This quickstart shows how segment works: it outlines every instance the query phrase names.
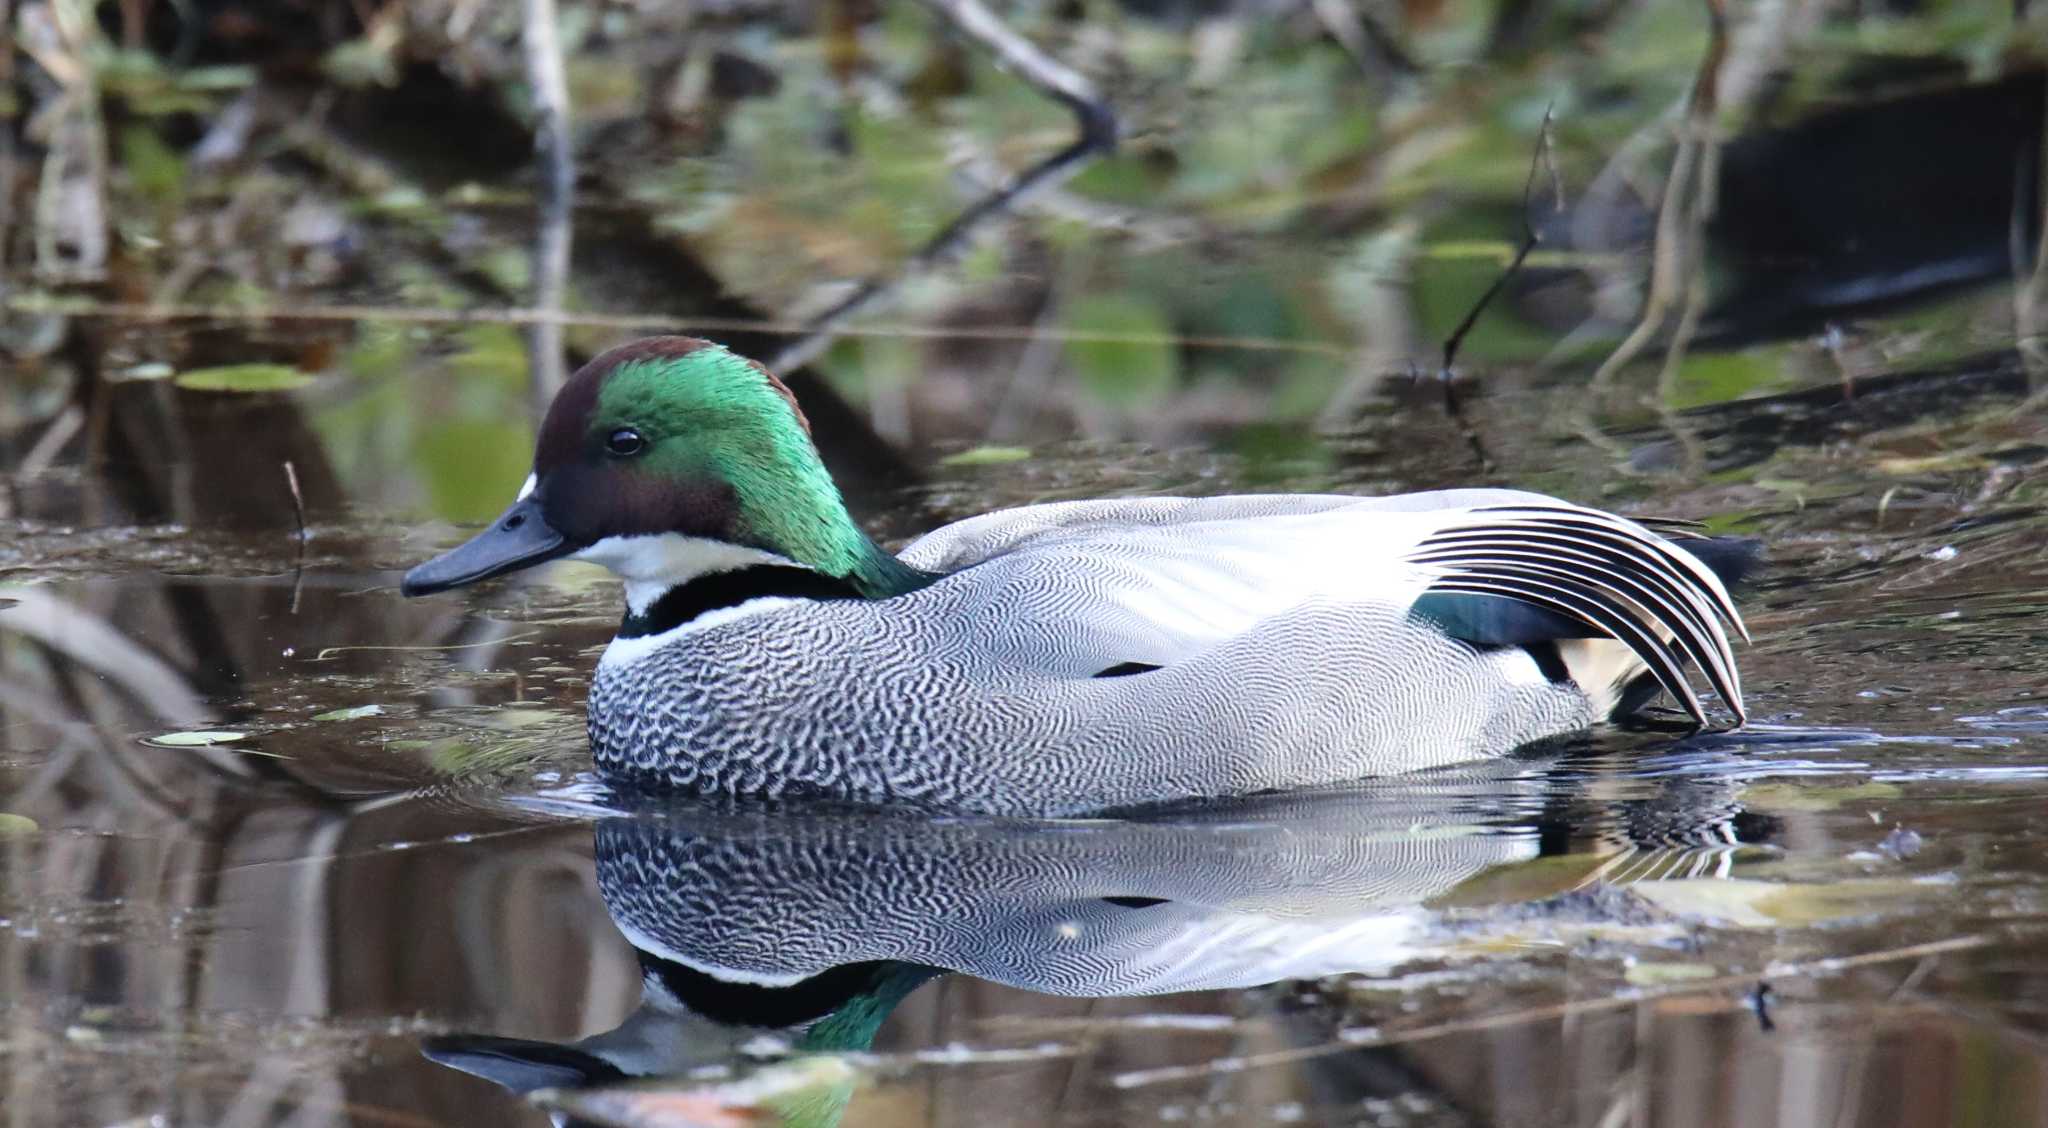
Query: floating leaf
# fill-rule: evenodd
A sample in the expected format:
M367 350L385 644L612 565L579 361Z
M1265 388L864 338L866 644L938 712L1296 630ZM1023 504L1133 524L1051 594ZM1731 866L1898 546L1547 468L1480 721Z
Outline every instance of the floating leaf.
M1823 812L1836 810L1848 804L1880 802L1898 798L1902 792L1896 785L1871 781L1857 784L1832 784L1764 783L1747 785L1742 792L1743 805L1750 810L1776 812Z
M1009 446L980 446L947 456L939 460L939 465L949 467L971 467L1006 464L1029 460L1033 452L1028 448Z
M1520 904L1564 893L1584 886L1613 854L1567 853L1540 857L1488 867L1473 874L1426 903L1433 909L1466 908Z
M0 812L0 836L38 832L40 828L36 821L26 816L12 813Z
M1910 901L1934 894L1932 888L1903 881L1870 880L1827 883L1784 883L1742 879L1682 879L1637 883L1631 890L1661 908L1677 915L1737 927L1803 926L1897 910Z
M1625 981L1638 986L1653 986L1699 979L1711 978L1717 974L1717 969L1710 965L1694 963L1668 962L1638 962L1627 967L1624 973Z
M175 377L176 386L190 390L247 393L278 392L294 390L312 384L313 377L288 365L261 363L253 363L189 370Z
M244 740L247 733L228 731L202 731L173 732L146 739L144 743L160 747L186 748L191 747L204 747Z
M315 715L312 719L316 721L346 721L382 715L386 712L384 707L378 704L369 704L359 706L332 710Z

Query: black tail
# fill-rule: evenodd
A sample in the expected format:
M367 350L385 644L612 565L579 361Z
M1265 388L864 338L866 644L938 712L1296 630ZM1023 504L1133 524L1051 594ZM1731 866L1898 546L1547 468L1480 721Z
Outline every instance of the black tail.
M1763 542L1755 538L1723 536L1719 537L1686 537L1672 538L1672 543L1704 563L1731 591L1748 580L1763 563Z

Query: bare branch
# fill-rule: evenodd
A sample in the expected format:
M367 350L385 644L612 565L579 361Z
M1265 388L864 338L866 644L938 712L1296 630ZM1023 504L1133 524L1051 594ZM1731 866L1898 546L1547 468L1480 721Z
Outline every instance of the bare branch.
M1539 137L1526 178L1521 200L1523 240L1506 268L1482 294L1444 343L1440 377L1448 388L1457 350L1482 313L1495 297L1518 272L1528 257L1541 243L1541 234L1529 217L1530 204L1539 169L1548 167L1553 186L1555 211L1562 212L1564 204L1561 184L1554 163L1551 138L1555 107L1548 107L1542 120Z
M1114 148L1118 129L1113 113L1086 78L1049 55L1006 25L979 0L924 0L929 7L967 37L991 52L1010 71L1042 94L1066 105L1076 118L1078 134L1074 142L1019 174L1014 180L977 200L934 236L893 273L867 278L849 295L808 321L804 333L779 351L767 365L774 372L788 372L815 359L838 335L843 323L909 278L939 267L966 249L987 222L1009 211L1033 194L1065 181L1091 157Z
M1476 430L1470 422L1455 389L1453 367L1458 350L1484 310L1523 266L1527 258L1541 242L1541 231L1530 218L1530 205L1540 169L1547 169L1551 180L1554 212L1562 212L1564 205L1563 187L1555 165L1552 135L1555 109L1547 106L1526 177L1520 205L1523 239L1508 265L1492 282L1445 341L1438 378L1442 388L1446 413L1458 426L1482 471L1491 470L1492 463Z

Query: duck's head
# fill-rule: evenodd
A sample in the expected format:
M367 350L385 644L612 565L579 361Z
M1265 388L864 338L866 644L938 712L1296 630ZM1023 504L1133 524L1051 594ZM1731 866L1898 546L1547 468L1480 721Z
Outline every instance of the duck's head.
M670 589L706 574L764 565L809 570L869 597L885 596L915 586L917 576L872 543L852 520L811 439L807 422L788 389L764 367L710 342L686 337L654 337L601 353L573 375L555 397L539 433L532 472L509 509L477 537L408 571L401 588L409 596L444 591L568 556L604 564L625 579L628 602L636 611Z

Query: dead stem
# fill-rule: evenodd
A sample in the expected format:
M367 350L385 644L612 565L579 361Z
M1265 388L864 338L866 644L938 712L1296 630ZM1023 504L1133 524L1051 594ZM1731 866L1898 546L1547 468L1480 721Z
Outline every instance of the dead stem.
M1711 186L1703 184L1714 164L1703 151L1711 144L1718 71L1727 56L1725 24L1718 16L1711 21L1712 33L1679 128L1679 140L1658 210L1649 288L1635 326L1594 371L1575 426L1583 439L1617 459L1626 453L1600 430L1592 411L1610 387L1617 373L1635 360L1663 328L1674 305L1690 311L1696 306L1693 291L1702 284L1704 230L1711 206ZM1674 374L1690 335L1674 337L1664 370Z
M540 167L539 204L533 256L530 301L538 310L555 311L564 303L570 256L575 171L569 135L569 103L556 27L555 0L524 0L522 41L527 81L533 106L536 154ZM562 325L556 320L532 322L527 331L531 396L536 414L543 412L565 380Z
M294 579L290 608L290 614L298 614L303 579L305 547L308 539L303 496L293 460L283 460L282 466L293 506L296 525Z
M293 461L285 460L282 465L288 488L294 507L297 537L302 543L306 538L306 523L303 496Z
M1671 998L1705 996L1752 988L1759 977L1753 972L1692 981L1660 989L1648 988L1597 999L1575 1000L1466 1019L1460 1019L1312 1046L1300 1047L1194 1065L1172 1066L1126 1072L1111 1079L1116 1088L1129 1089L1283 1065L1368 1048L1409 1044L1535 1022L1573 1018L1592 1013L1618 1010ZM1989 946L1993 938L1977 934L1845 957L1829 957L1767 969L1768 978L1775 980L1810 977L1909 959L1921 959Z
M1596 370L1574 424L1581 438L1618 459L1625 453L1594 421L1593 410L1618 373L1657 338L1677 310L1678 320L1666 342L1666 355L1658 380L1658 417L1685 451L1688 470L1697 471L1703 455L1699 443L1670 404L1677 376L1705 308L1706 229L1715 212L1721 142L1717 122L1729 109L1749 103L1795 39L1811 29L1814 6L1790 0L1772 9L1772 18L1746 24L1739 43L1733 43L1724 0L1706 0L1710 37L1678 126L1679 142L1658 208L1650 283L1634 328Z
M1535 149L1532 153L1521 199L1522 240L1508 264L1476 301L1445 341L1438 377L1442 388L1446 413L1459 428L1483 473L1491 471L1492 464L1476 429L1469 420L1455 389L1453 368L1459 348L1488 305L1520 270L1541 241L1541 233L1529 217L1529 208L1539 170L1548 165L1553 189L1555 210L1562 211L1563 203L1561 180L1555 168L1551 137L1554 120L1554 107L1546 107Z

